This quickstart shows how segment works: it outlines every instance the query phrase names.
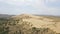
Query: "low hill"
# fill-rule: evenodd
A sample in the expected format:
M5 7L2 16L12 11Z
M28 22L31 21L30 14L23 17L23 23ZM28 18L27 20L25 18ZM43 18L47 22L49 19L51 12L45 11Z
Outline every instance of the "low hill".
M2 14L0 14L0 18L8 18L12 16L14 16L14 15Z
M23 14L15 16L14 16L11 18L16 19L20 19L18 20L22 19L22 20L30 23L34 26L31 27L34 27L41 28L39 27L44 28L48 28L52 29L57 32L60 32L60 26L59 28L60 24L60 18L51 16L47 17L48 16L38 16L27 14Z
M58 17L53 17L53 19L51 15L51 17L42 16L38 16L27 14L23 14L19 15L13 16L8 19L2 19L1 17L0 22L0 34L60 34L60 26L59 28L60 24L60 19L56 18Z

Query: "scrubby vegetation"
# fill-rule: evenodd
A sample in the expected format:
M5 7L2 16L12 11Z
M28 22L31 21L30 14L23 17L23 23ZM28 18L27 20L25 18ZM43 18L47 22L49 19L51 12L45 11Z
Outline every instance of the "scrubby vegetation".
M48 28L40 28L32 27L32 26L29 22L23 21L21 18L20 20L8 19L0 18L0 34L60 34L58 33L57 33L54 31Z

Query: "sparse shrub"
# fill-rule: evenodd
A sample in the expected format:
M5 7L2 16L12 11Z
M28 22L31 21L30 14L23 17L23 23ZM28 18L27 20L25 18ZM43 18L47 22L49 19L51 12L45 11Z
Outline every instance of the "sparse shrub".
M24 21L20 19L21 20L17 20L9 19L10 20L1 19L0 24L1 24L0 27L0 34L60 34L60 33L56 33L56 32L48 28L40 28L32 27L30 23L31 22ZM23 24L18 24L18 23L22 23Z

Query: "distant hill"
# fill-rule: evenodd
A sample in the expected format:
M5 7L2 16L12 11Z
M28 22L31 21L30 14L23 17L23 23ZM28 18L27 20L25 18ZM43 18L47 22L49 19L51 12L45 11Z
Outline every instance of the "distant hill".
M0 14L0 18L8 18L12 16L14 16L14 15L2 14Z
M41 16L48 17L53 18L51 17L56 18L60 18L60 16L48 15L41 15L33 14L36 16Z

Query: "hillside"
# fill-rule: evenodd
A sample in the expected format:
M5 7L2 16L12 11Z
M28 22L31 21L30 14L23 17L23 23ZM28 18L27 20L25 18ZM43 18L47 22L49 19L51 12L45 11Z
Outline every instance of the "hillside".
M0 18L0 34L60 34L60 26L59 28L60 22L60 18L55 17L51 18L53 17L40 16L38 16L27 14L23 14L19 15L13 16L8 19Z
M52 29L57 32L60 32L60 26L59 28L60 24L60 18L55 17L51 17L41 16L36 16L28 14L20 14L22 15L18 15L11 18L18 19L23 19L21 20L26 21L32 24L34 28L35 27L39 28L42 27L43 29L43 27Z

